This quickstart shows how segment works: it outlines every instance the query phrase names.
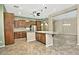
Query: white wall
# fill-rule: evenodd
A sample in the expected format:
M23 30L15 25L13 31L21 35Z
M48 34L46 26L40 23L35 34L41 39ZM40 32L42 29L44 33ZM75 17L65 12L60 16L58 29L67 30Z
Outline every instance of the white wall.
M67 18L69 19L57 20L55 22L55 31L59 33L64 33L62 34L68 33L77 34L77 22L76 18ZM67 24L67 25L66 26L66 24Z
M4 19L3 12L4 12L3 8L4 6L0 4L0 47L4 47L5 46L4 37Z

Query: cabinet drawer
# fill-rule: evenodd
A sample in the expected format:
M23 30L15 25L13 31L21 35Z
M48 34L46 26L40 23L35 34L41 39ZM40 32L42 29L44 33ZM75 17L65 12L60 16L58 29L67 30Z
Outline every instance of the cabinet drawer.
M24 31L22 32L14 32L14 38L16 39L21 38L25 38L26 36L26 32Z

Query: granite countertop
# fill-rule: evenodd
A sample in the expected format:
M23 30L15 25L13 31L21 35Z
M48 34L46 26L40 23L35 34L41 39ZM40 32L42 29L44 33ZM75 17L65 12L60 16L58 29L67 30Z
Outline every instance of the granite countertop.
M25 29L27 28L14 28L14 32L19 32L23 31L30 32L34 32L36 31L32 31Z
M42 33L51 34L62 35L76 35L78 34L68 33L59 33L51 31L34 31L26 30L26 28L14 28L14 32L19 32L23 31L30 32Z
M58 34L56 32L50 31L36 31L37 33L41 33L52 34Z
M76 35L78 34L68 33L60 33L57 35Z
M51 31L35 31L38 33L42 33L51 34L62 35L76 35L78 34L70 33L59 33Z

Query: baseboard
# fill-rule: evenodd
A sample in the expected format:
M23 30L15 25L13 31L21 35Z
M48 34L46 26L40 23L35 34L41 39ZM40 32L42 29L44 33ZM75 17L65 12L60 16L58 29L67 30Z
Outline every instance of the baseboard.
M48 44L50 45L46 45L46 47L53 46L53 44Z
M2 48L6 46L4 45L2 46L0 46L0 48Z
M37 40L30 40L28 41L27 39L27 42L35 41Z

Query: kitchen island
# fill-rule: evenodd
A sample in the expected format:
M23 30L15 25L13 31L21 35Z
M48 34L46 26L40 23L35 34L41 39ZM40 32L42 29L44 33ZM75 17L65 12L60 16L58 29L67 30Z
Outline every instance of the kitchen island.
M53 46L53 36L51 35L57 34L51 31L36 31L32 32L30 31L28 32L27 33L27 42L34 41L36 40L46 45L46 47L51 46Z
M54 36L52 35L57 34L55 32L51 31L36 31L37 35L38 33L40 38L36 39L37 40L40 41L45 44L47 46L45 47L53 46L53 42ZM38 40L38 39L39 39L40 40ZM43 41L44 42L42 42L42 41Z

